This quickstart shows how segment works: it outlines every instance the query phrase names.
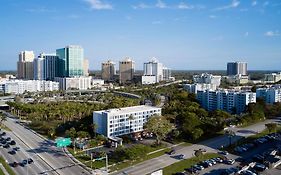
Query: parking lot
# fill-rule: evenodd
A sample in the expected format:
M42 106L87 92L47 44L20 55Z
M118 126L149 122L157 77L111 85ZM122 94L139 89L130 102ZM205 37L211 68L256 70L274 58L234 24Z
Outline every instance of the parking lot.
M222 162L217 162L209 166L204 166L204 161L199 163L188 169L186 169L187 171L180 174L192 174L207 175L233 175L236 173L244 175L258 175L256 174L281 175L281 165L277 166L279 164L281 164L281 161L279 155L281 155L281 132L276 134L269 134L248 143L244 143L243 145L236 146L234 149L235 154L228 154L224 152L219 152L224 154L222 154L224 161ZM232 163L229 163L229 160L236 160Z

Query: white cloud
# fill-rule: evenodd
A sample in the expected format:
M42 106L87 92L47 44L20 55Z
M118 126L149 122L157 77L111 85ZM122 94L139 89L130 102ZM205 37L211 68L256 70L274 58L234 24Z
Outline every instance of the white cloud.
M280 35L279 31L267 31L267 33L266 31L264 35L268 37L280 36L278 35Z
M250 5L255 6L257 5L257 1L252 1L252 4Z
M179 9L192 9L195 7L193 5L189 5L185 3L181 2L177 7Z
M248 37L249 36L249 32L245 32L244 35L244 37Z
M140 3L140 4L133 6L131 6L135 9L143 9L150 8L152 7L148 5L143 3Z
M165 4L162 0L158 0L155 6L158 8L167 8L166 2Z
M109 10L113 9L113 6L111 4L104 2L103 2L100 0L83 0L87 2L88 2L91 7L91 9L98 10Z
M240 4L241 3L237 0L233 0L231 3L231 4L224 6L213 9L216 11L222 10L226 10L231 8L235 8L239 6Z

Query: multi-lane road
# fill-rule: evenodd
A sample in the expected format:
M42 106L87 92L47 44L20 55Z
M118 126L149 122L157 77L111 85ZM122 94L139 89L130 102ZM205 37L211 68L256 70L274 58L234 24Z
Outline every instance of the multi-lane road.
M3 123L12 130L6 133L14 140L21 149L14 155L7 154L9 149L1 148L0 152L7 161L9 163L16 161L16 162L20 162L24 159L31 158L34 160L34 163L23 167L20 166L13 168L16 173L20 175L29 174L40 174L63 175L87 175L91 173L78 164L73 162L71 158L66 155L63 149L55 147L54 143L50 140L48 140L37 134L33 131L19 124L15 118L11 114L3 112L8 116L6 121Z
M143 162L131 167L123 169L123 170L116 172L111 173L111 174L116 175L122 175L126 174L135 175L141 175L148 174L163 168L172 164L176 162L181 161L172 157L174 156L164 155L162 155L162 156L149 160ZM219 147L223 146L227 146L229 143L229 137L225 135L217 137L204 141L200 142L200 143L185 147L181 147L178 149L176 149L176 155L179 154L184 154L186 159L194 156L194 150L196 150L200 148L206 149L207 152L217 152ZM273 119L271 120L267 120L263 122L243 128L227 128L234 131L236 135L232 138L232 142L235 142L243 137L247 137L255 134L265 129L265 124L267 123L276 122L280 123L280 119Z

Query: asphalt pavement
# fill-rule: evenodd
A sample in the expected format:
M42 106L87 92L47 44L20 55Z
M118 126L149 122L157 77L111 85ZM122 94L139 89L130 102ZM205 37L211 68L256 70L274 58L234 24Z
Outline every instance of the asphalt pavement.
M12 162L22 160L30 157L35 160L34 164L29 167L18 167L14 168L17 174L21 175L28 174L49 174L72 175L84 175L91 174L79 165L73 162L64 152L61 148L56 147L53 141L48 140L37 134L33 131L19 124L16 119L14 119L12 115L8 113L5 113L10 117L7 117L7 121L4 122L5 125L13 131L10 134L13 139L20 145L21 149L17 154L12 156L8 155L7 151L3 151L4 157L9 163Z
M141 175L148 174L163 168L172 164L176 162L181 161L170 156L165 154L159 157L145 161L136 165L126 168L117 172L114 172L110 174L117 175L122 175L126 174L135 175ZM185 147L176 150L176 155L179 154L184 154L186 159L189 158L194 157L194 150L200 149L201 148L205 149L209 153L213 152L217 152L220 147L221 149L221 146L225 146L229 145L229 137L225 135L223 135L200 142L200 143ZM234 131L236 135L232 138L232 143L236 142L237 141L243 137L247 137L255 134L264 130L265 128L265 124L275 122L280 123L280 119L276 119L272 119L261 122L244 128L226 128Z

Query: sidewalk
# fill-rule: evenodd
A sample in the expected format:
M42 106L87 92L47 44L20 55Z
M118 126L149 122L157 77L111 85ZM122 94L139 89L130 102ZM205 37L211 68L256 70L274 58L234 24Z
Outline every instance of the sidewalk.
M4 173L5 175L9 175L9 174L1 163L0 164L0 168Z

